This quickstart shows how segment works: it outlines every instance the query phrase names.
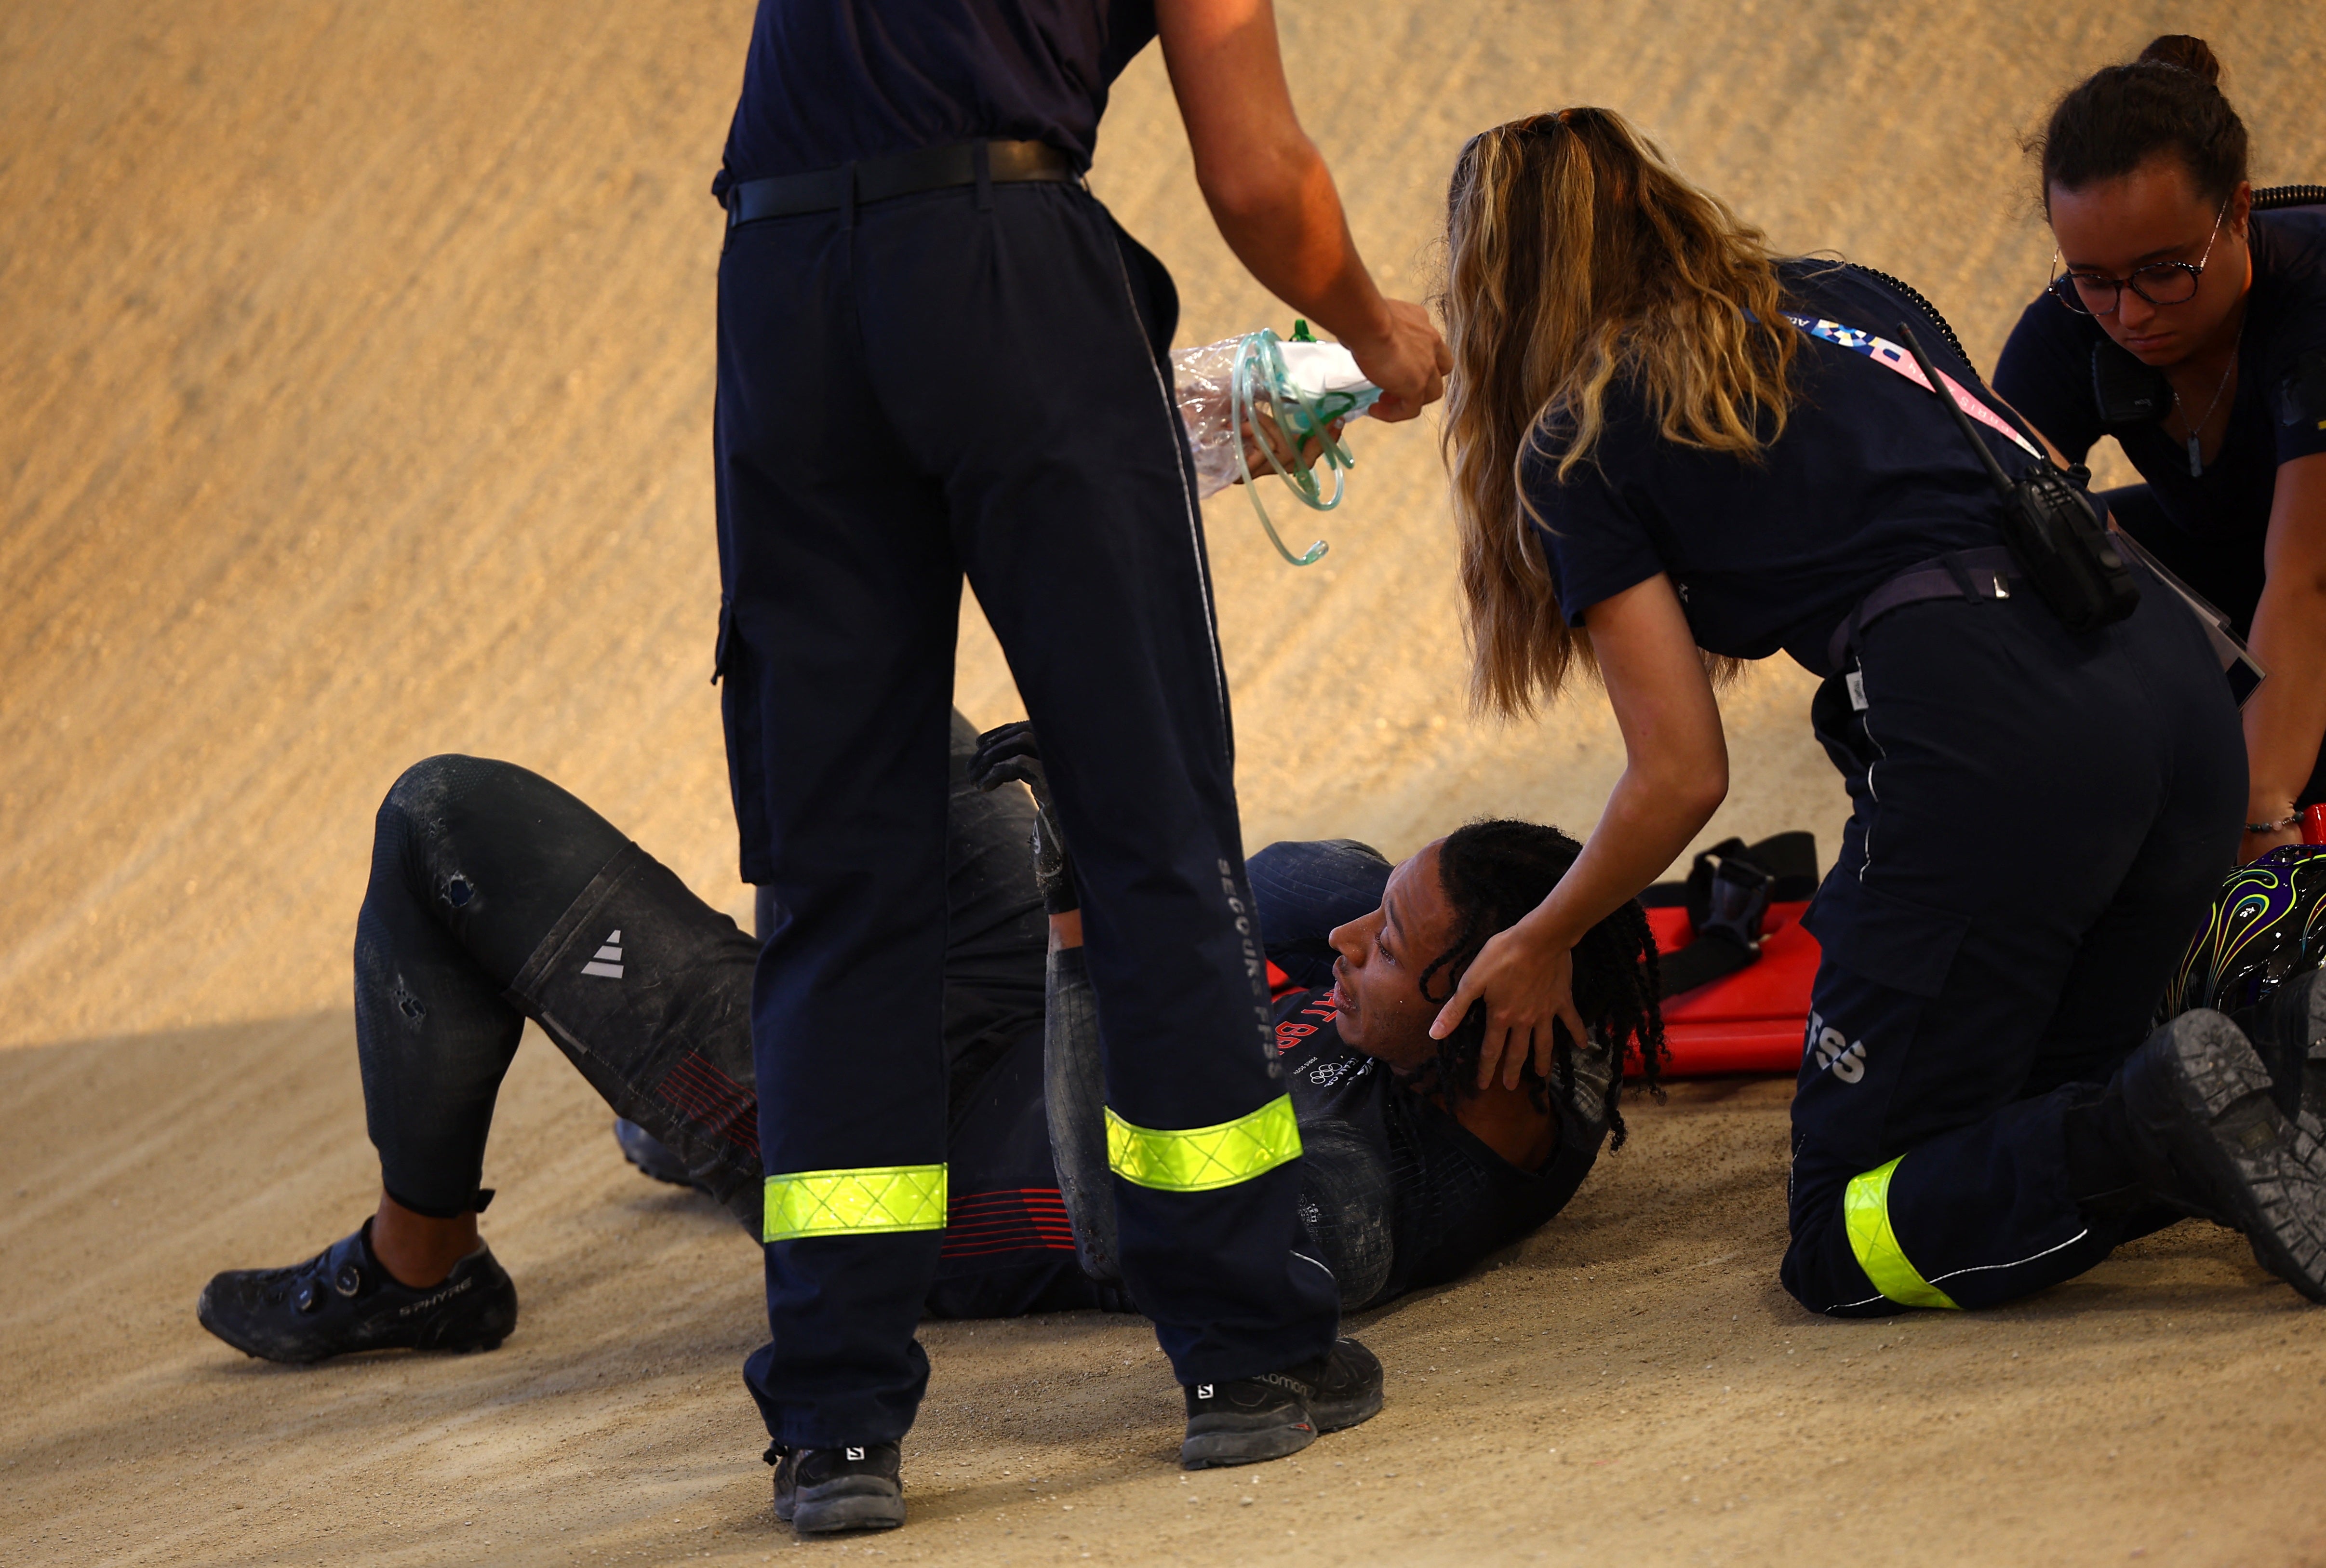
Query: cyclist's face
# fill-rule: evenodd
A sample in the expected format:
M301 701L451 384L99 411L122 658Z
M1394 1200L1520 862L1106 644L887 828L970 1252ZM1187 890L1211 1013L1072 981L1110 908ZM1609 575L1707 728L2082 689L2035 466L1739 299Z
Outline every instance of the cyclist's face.
M1439 1008L1422 996L1419 975L1451 945L1456 930L1456 916L1437 874L1440 840L1433 842L1391 872L1380 909L1333 930L1329 939L1337 955L1335 969L1338 1029L1344 1044L1383 1060L1401 1071L1416 1070L1436 1059L1437 1044L1427 1032ZM1442 997L1452 991L1452 981L1442 970L1435 981Z
M2199 193L2182 159L2168 154L2151 159L2127 174L2073 190L2055 185L2049 192L2051 227L2063 268L2123 279L2145 266L2165 262L2203 263L2193 296L2178 303L2156 305L2128 286L2121 290L2117 310L2096 317L2111 338L2148 364L2164 368L2187 358L2215 337L2248 285L2250 267L2244 238L2249 196L2242 185L2223 211L2221 203Z

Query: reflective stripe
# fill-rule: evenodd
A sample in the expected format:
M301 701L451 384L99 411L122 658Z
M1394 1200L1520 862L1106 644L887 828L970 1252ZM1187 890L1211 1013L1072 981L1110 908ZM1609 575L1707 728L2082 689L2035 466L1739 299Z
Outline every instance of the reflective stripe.
M1894 1236L1887 1209L1887 1192L1902 1156L1850 1180L1843 1198L1847 1229L1853 1252L1870 1282L1884 1297L1905 1306L1958 1311L1957 1303L1943 1292L1928 1283L1907 1257Z
M1289 1096L1281 1096L1245 1116L1213 1126L1179 1131L1144 1129L1128 1122L1109 1107L1106 1112L1108 1155L1110 1169L1134 1184L1160 1190L1196 1192L1247 1181L1299 1156L1301 1149L1295 1114Z
M763 1196L763 1240L769 1242L819 1236L944 1229L947 1206L947 1167L943 1164L804 1172L766 1177Z

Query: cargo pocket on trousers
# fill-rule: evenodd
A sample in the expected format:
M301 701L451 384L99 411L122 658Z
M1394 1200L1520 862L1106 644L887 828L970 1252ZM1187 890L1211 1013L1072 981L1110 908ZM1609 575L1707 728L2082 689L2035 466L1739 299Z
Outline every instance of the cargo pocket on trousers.
M1971 917L1932 909L1868 886L1855 873L1843 871L1828 876L1800 922L1819 941L1823 957L1883 986L1920 997L1934 997L1942 991Z
M732 604L722 598L712 679L721 686L722 723L728 757L731 796L739 833L740 881L757 886L772 882L771 838L766 807L763 738L756 665L747 639L739 634Z
M1879 750L1872 745L1860 713L1853 706L1846 672L1825 678L1813 695L1811 705L1812 732L1835 767L1846 779L1856 779L1879 759Z
M1164 263L1127 231L1108 211L1106 220L1132 284L1133 301L1156 361L1168 370L1168 354L1180 314L1180 303L1175 282Z

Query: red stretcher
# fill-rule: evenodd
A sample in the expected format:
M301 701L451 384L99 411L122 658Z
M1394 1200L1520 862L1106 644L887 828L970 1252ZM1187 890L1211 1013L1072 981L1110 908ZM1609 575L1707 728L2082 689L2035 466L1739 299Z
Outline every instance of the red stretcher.
M1809 904L1804 901L1771 903L1762 923L1761 952L1756 961L1733 974L1667 999L1662 1007L1670 1056L1662 1070L1666 1078L1729 1073L1795 1073L1800 1061L1812 985L1821 952L1816 940L1798 921ZM1676 953L1695 939L1687 909L1674 906L1646 910L1660 953Z

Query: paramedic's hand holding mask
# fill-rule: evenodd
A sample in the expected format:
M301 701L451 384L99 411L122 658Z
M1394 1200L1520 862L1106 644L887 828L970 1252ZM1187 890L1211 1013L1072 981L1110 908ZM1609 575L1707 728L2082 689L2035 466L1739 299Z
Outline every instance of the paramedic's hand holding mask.
M1166 61L1189 137L1199 186L1223 238L1260 283L1349 348L1364 377L1383 392L1369 416L1391 423L1409 420L1443 397L1452 353L1423 306L1381 294L1349 235L1332 176L1294 116L1283 76L1271 6L1264 0L1161 0L1155 10Z
M1382 389L1382 398L1368 411L1372 417L1391 423L1411 419L1444 396L1446 376L1452 367L1451 350L1422 306L1401 299L1382 298L1382 316L1366 334L1341 338L1369 380Z
M1244 466L1257 476L1264 473L1271 458L1287 470L1310 471L1324 451L1324 440L1329 438L1337 441L1347 421L1333 420L1321 435L1312 435L1296 450L1268 408L1258 408L1242 431ZM1240 474L1230 482L1243 483Z

